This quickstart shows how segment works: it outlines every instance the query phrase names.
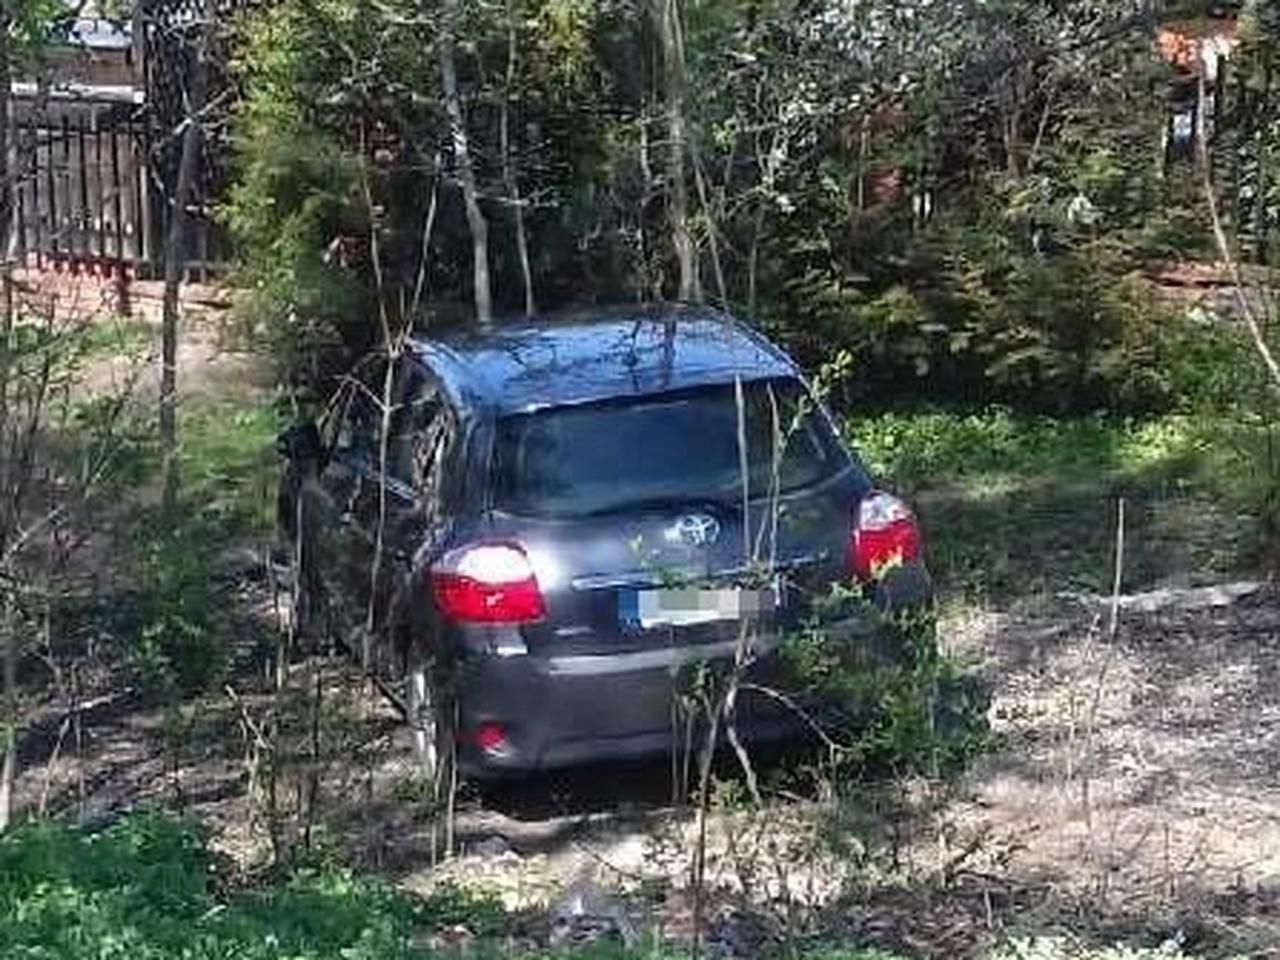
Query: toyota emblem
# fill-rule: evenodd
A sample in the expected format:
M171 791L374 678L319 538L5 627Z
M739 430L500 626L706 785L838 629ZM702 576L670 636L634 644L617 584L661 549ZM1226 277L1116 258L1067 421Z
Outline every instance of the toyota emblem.
M718 539L720 532L720 522L708 514L697 513L681 516L667 532L668 540L678 541L692 547L703 547L711 545Z

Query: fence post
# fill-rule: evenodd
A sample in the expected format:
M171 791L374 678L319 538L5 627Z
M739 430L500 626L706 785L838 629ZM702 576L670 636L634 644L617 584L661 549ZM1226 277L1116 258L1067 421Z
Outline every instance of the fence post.
M47 199L49 211L49 256L50 264L56 268L60 241L57 196L58 192L55 169L54 142L53 130L46 126L46 178L48 195Z
M44 232L43 225L45 215L41 198L40 135L33 116L27 115L27 134L30 145L29 155L31 164L30 177L30 191L31 197L30 208L33 224L35 263L36 269L44 269Z
M81 267L87 272L91 272L92 250L92 223L90 211L86 141L85 116L82 111L77 119L77 145L79 204L77 220L79 229L78 252Z

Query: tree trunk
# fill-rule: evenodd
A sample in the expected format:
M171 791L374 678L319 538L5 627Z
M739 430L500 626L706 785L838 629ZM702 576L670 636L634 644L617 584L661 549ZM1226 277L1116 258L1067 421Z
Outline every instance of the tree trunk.
M15 166L10 164L9 143L9 120L11 83L8 45L9 15L0 8L0 449L4 448L8 425L9 368L14 312L10 251L12 230L11 203L11 179ZM3 761L0 767L0 831L6 830L11 820L13 788L16 772L17 706L16 686L17 636L11 621L12 604L8 578L0 577L0 641L3 645L3 702L4 706ZM0 557L6 553L10 532L8 518L0 513ZM8 489L8 478L0 470L0 489Z
M177 183L174 193L169 234L166 246L162 320L162 356L159 419L160 440L163 453L164 505L166 513L172 513L176 505L179 478L176 429L177 384L176 356L177 352L180 290L185 269L185 245L188 207L190 202L200 151L199 123L190 117L183 136Z
M721 308L728 309L727 288L718 244L717 233L718 227L714 211L711 205L700 158L695 148L692 152L694 180L706 225L708 248L711 259L719 304Z
M441 34L439 40L439 55L446 110L450 121L454 155L462 188L466 215L473 244L474 292L477 322L483 327L492 324L492 307L489 268L488 241L488 225L479 203L476 179L458 87L455 57L455 38L458 15L458 0L444 0Z
M509 201L512 205L518 258L522 276L525 316L532 316L536 310L524 214L524 206L512 156L510 132L510 106L515 87L517 67L517 33L515 13L512 0L508 0L506 7L508 52L505 87L500 119L500 134L504 181Z
M665 108L668 135L667 176L668 219L679 272L677 299L687 302L700 301L702 296L695 249L689 225L688 198L685 163L688 141L685 97L686 89L685 57L679 0L655 0L657 6L655 12L664 68Z
M748 256L748 275L747 316L755 319L758 297L758 275L759 253L764 224L765 210L765 203L762 201L758 203L754 218Z
M0 771L0 833L4 832L11 822L14 785L16 779L18 711L16 674L18 634L13 621L13 605L11 594L6 591L0 599L0 639L3 643L4 739L4 754L2 767Z
M205 104L208 41L215 9L211 0L205 0L202 13L204 21L199 27L177 178L172 197L171 217L166 245L162 315L162 347L159 410L159 428L163 462L163 504L166 515L171 515L176 507L179 481L176 418L177 392L177 356L180 291L186 264L185 247L188 212L198 171L202 143L201 114Z

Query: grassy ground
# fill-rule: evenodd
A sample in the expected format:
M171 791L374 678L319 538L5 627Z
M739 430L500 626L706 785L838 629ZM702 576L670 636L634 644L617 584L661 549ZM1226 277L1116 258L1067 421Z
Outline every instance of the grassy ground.
M423 960L431 956L534 957L553 955L526 942L496 902L452 889L441 890L429 898L410 896L373 877L360 877L338 867L315 865L232 889L205 846L198 826L168 817L136 813L97 833L49 823L23 827L0 838L0 955L17 960L311 960ZM1173 945L1151 950L1087 949L1067 939L1013 939L989 955L992 960L1174 960L1183 955ZM600 943L556 953L590 960L675 958L688 955L660 945ZM775 953L796 960L895 960L889 953L855 946L814 942L797 944Z
M847 433L874 472L908 495L919 507L926 529L930 561L945 599L983 602L1003 608L1062 592L1102 592L1110 589L1119 500L1126 504L1124 583L1126 590L1214 581L1258 565L1265 555L1262 518L1272 501L1277 477L1271 432L1259 423L1227 415L1170 416L1144 421L1120 421L1098 417L1068 420L1017 416L1001 409L974 414L928 413L848 419Z

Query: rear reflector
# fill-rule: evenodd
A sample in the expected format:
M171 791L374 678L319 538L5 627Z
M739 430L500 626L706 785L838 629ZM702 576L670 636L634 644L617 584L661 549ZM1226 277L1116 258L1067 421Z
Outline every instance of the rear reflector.
M519 624L542 620L545 616L544 601L532 567L524 550L513 544L481 544L450 552L432 570L432 586L436 605L442 615L457 622L470 623Z
M849 573L858 579L867 580L877 577L888 567L914 561L919 557L920 535L915 519L909 508L898 498L880 491L872 491L858 504L854 527L849 548Z

